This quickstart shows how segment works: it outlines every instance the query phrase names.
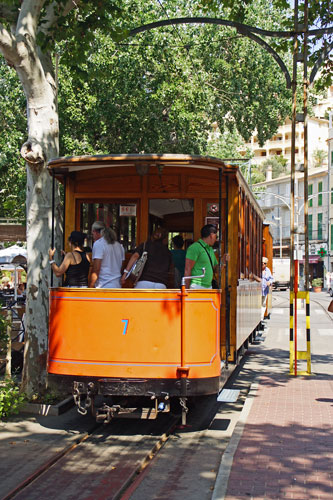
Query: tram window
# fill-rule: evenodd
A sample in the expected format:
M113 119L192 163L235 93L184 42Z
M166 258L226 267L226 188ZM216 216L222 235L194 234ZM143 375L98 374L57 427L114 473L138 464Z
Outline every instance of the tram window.
M90 203L82 202L80 206L80 230L88 235L87 242L88 246L92 247L91 227L94 221L103 221L107 226L111 227L116 231L119 242L124 246L125 252L133 252L137 245L137 204L125 202L95 203Z
M168 245L172 250L172 238L178 234L181 234L185 242L190 240L192 243L193 239L193 229L194 217L193 219L194 204L192 199L151 199L149 202L149 233L152 234L156 227L160 226L165 227L168 231Z

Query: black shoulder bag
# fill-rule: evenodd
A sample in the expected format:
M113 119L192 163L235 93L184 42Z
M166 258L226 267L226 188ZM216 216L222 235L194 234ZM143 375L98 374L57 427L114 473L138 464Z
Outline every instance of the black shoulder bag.
M212 268L213 274L214 276L214 269L211 258L207 250L199 241L199 243L206 252L209 258L210 263ZM219 286L217 280L216 281L213 277L212 282L212 288L215 289L219 289Z

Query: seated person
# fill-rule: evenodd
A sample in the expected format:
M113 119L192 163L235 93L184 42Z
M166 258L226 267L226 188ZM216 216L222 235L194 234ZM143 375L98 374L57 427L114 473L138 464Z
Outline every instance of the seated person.
M167 231L163 228L157 228L152 235L151 239L144 243L141 243L136 249L123 272L123 275L121 279L121 285L125 284L127 275L135 262L139 259L144 251L146 251L148 255L147 260L142 273L134 288L141 289L166 289L168 285L168 274L173 264L171 253L167 246Z

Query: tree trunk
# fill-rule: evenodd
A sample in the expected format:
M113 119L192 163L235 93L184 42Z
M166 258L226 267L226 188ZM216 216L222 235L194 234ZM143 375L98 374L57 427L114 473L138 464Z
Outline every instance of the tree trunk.
M27 162L27 199L26 203L27 217L27 260L26 327L22 388L28 395L44 392L46 385L46 374L48 319L49 293L51 270L49 263L48 250L51 246L52 210L52 178L46 168L47 161L51 158L59 155L58 139L59 135L58 118L56 100L56 89L52 75L51 59L46 59L44 55L44 66L41 66L41 59L37 60L40 71L31 71L28 79L17 67L27 98L28 126L29 133L27 142L22 146L21 153ZM58 191L56 188L55 197L55 247L60 250L60 230L61 218Z

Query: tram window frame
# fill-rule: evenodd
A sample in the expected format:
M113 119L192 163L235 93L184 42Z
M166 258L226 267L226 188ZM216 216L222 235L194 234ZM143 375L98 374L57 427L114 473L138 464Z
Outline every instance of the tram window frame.
M124 247L126 253L133 253L136 247L138 246L140 225L140 199L117 198L89 199L84 199L76 199L77 205L76 203L77 224L81 231L88 234L87 243L88 241L88 246L92 248L92 244L91 227L89 227L85 230L83 226L84 222L83 220L82 207L85 205L96 205L100 204L104 205L117 205L118 213L117 217L120 219L130 217L135 220L134 229L134 238L129 239L128 232L122 233L119 223L109 225L117 232L117 239ZM119 216L120 205L136 205L136 216ZM96 218L92 221L99 220L104 220ZM127 244L126 241L132 242ZM127 237L127 241L123 239Z

